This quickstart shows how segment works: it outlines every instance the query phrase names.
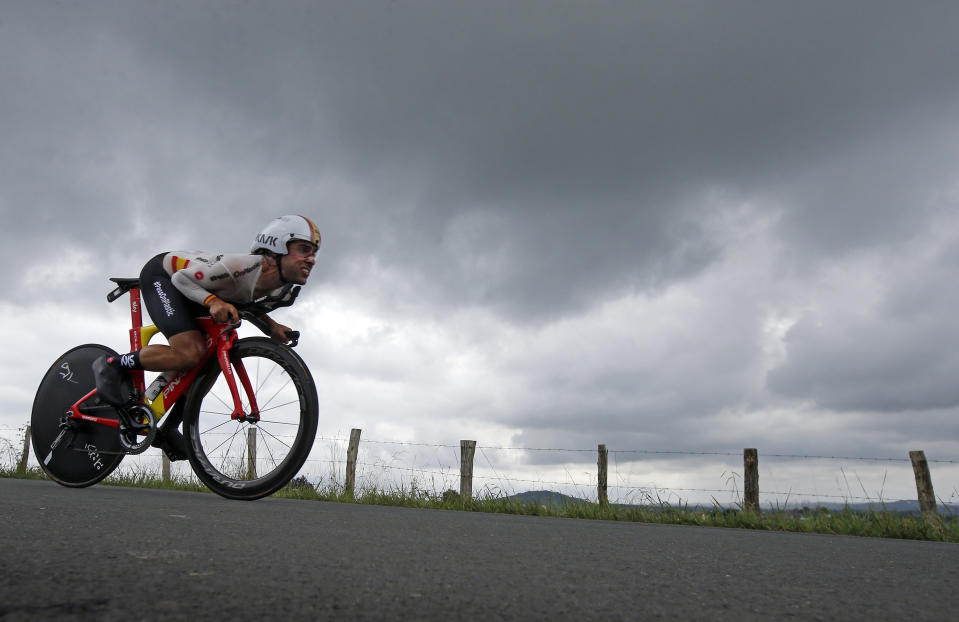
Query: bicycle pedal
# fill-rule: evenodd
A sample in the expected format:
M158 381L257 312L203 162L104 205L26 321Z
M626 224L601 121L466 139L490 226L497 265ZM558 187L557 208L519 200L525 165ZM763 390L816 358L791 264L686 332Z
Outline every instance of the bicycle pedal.
M127 404L119 410L120 422L118 433L120 444L127 453L138 454L150 447L157 434L157 428L155 415L149 407L141 403Z

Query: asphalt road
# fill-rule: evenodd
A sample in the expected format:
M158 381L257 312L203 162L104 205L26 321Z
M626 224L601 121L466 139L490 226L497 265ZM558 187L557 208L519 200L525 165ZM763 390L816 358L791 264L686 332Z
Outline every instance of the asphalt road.
M864 538L514 516L272 499L249 502L229 501L210 494L109 487L70 489L48 482L0 479L0 620L175 620L198 619L476 620L811 619L954 619L959 603L959 545Z

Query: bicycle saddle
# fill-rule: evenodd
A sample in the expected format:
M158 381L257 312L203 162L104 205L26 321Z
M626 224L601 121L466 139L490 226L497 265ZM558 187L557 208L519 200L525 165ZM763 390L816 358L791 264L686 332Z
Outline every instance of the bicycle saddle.
M107 295L108 302L112 302L131 289L139 286L139 278L129 278L111 277L109 280L119 285Z

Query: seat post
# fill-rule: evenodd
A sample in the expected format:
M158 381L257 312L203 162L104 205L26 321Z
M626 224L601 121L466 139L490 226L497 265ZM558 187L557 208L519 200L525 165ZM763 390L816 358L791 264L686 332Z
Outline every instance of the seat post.
M136 352L142 348L142 328L143 324L142 317L142 303L139 286L134 286L129 291L130 297L131 327L129 334L131 348L131 352ZM145 388L145 376L143 370L134 370L131 373L135 388L142 393Z
M140 331L143 325L142 320L142 303L139 287L134 287L129 290L130 298L130 304L132 328L130 332L131 340L131 347L138 350L141 346Z

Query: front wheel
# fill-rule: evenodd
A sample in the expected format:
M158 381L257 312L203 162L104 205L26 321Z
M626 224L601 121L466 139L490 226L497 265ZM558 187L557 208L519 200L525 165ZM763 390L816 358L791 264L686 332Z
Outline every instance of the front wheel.
M116 352L105 346L97 344L85 344L72 349L64 354L49 368L40 384L34 401L31 418L32 445L40 466L51 479L65 486L84 487L97 483L109 475L119 464L123 457L119 436L116 428L76 419L71 420L69 432L61 436L60 424L70 407L96 386L91 362L104 354L116 356ZM95 394L84 406L86 411L101 417L118 418L116 410L108 405L102 404Z
M216 358L212 359L190 389L185 402L183 428L187 443L187 452L194 472L205 485L218 494L231 499L254 500L271 494L289 482L301 468L311 451L317 429L318 409L316 390L311 374L300 357L288 347L266 338L253 337L237 340L229 355L234 366L242 365L248 373L260 414L258 423L231 418L234 400ZM250 414L250 404L243 388L237 381L245 414Z

